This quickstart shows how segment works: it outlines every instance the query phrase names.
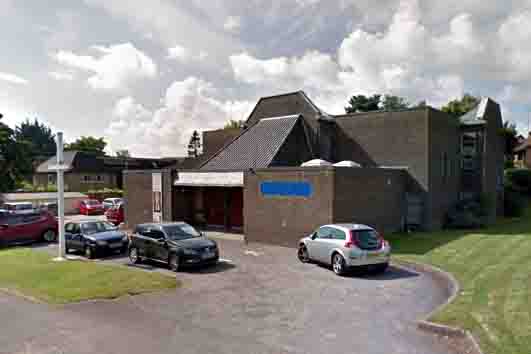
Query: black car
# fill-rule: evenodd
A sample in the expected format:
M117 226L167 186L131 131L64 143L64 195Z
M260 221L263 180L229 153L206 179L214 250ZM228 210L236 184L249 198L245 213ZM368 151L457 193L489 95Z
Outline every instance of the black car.
M109 253L123 253L127 252L129 241L127 235L123 232L118 230L116 226L104 221L81 221L77 222L70 222L65 225L65 233L66 247L67 251L74 251L83 252L86 257L91 259L100 254Z
M130 238L129 255L130 260L134 264L140 263L144 260L152 260L163 263L168 265L170 269L177 272L182 266L191 265L205 265L216 264L219 259L219 250L216 242L205 237L205 235L184 222L178 222L176 223L152 224L142 224L137 226Z

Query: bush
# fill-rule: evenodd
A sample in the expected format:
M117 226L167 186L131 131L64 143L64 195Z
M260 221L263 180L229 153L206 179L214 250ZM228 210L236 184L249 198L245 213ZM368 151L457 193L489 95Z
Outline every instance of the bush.
M525 169L510 169L505 172L505 186L511 190L527 194L527 195L531 195L531 170Z
M506 187L504 194L504 212L505 216L510 217L521 217L525 210L527 202L526 201L526 197L519 192L515 191L510 188Z
M505 159L504 165L504 169L506 170L510 169L514 169L515 168L514 161L510 159L506 160Z
M124 194L123 195L123 190L119 189L114 189L104 188L106 189L98 190L89 190L86 194L90 197L88 198L96 199L101 201L107 198L122 198Z
M447 221L446 226L449 228L475 228L479 227L483 225L483 207L479 201L471 200L461 200L454 205L447 215Z

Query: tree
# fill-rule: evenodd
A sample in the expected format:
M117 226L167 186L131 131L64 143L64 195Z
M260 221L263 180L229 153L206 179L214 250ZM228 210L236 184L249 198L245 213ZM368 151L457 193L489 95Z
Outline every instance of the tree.
M15 128L15 138L19 143L24 141L28 143L30 152L32 158L39 156L52 156L56 151L55 136L50 128L43 123L42 124L36 119L32 122L28 119Z
M120 150L116 151L116 156L120 158L127 158L131 157L129 150L123 149L125 150Z
M518 144L518 140L517 135L518 135L515 124L505 120L502 130L501 128L501 134L504 139L504 152L507 161L512 160L513 156L513 151Z
M368 97L364 95L358 95L352 96L348 102L349 106L345 107L346 113L367 112L372 111L376 111L380 110L380 106L381 96L380 94L375 94L375 95Z
M24 169L27 159L27 155L22 144L17 143L15 136L15 132L8 126L0 121L0 193L4 193L15 189L17 185L21 183L23 179ZM0 120L4 117L0 114Z
M480 103L480 99L471 95L467 93L460 99L452 100L446 105L441 108L441 110L452 115L456 117L462 116L470 111L476 107Z
M188 145L188 156L191 157L195 158L199 156L199 154L201 147L201 140L198 132L194 130L194 131L190 139L190 141Z
M83 136L79 138L72 143L66 145L64 150L73 150L87 152L92 153L98 155L105 155L105 148L107 144L103 137L99 138L88 136Z
M245 121L243 120L233 120L231 119L225 124L223 129L241 129L244 127L245 123Z
M406 99L402 97L391 95L385 95L383 101L382 99L381 105L384 111L393 111L406 109L410 108L410 105Z

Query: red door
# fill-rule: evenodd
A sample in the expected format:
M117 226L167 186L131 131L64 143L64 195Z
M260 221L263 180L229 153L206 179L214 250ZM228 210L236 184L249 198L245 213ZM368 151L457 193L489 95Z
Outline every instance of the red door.
M243 188L232 188L230 192L230 227L235 227L239 228L243 227Z
M225 190L216 188L206 188L204 191L204 203L207 214L207 224L210 225L221 226L225 226Z

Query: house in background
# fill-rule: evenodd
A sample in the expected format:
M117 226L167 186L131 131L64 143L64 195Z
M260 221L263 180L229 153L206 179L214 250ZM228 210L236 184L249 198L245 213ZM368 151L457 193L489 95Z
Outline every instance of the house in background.
M447 212L459 200L489 196L493 201L489 216L490 221L495 220L497 207L503 206L503 139L499 133L502 123L500 106L487 97L472 111L459 119L431 107L426 107L390 112L374 112L337 115L330 115L318 108L303 91L261 98L245 123L245 128L237 136L229 138L195 170L168 169L153 172L162 177L163 220L185 220L192 223L243 229L248 239L290 245L319 225L334 222L357 222L370 224L387 233L412 226L427 230L438 229L444 225ZM130 224L151 221L149 191L152 175L150 171L129 171L125 178L127 205L126 218ZM311 159L327 160L310 167L300 165ZM331 165L342 161L347 161L336 166Z
M138 170L164 168L170 166L176 165L176 159L157 159L135 158L122 158L97 155L85 152L77 151L64 151L64 164L69 167L65 172L64 178L65 182L65 191L85 192L91 190L98 190L106 188L123 188L123 171L129 169ZM50 169L50 166L56 165L57 157L53 156L38 166L33 176L33 185L36 187L44 187L56 184L56 173Z
M516 167L525 168L531 168L531 131L527 139L518 137L518 144L514 150L514 161Z

